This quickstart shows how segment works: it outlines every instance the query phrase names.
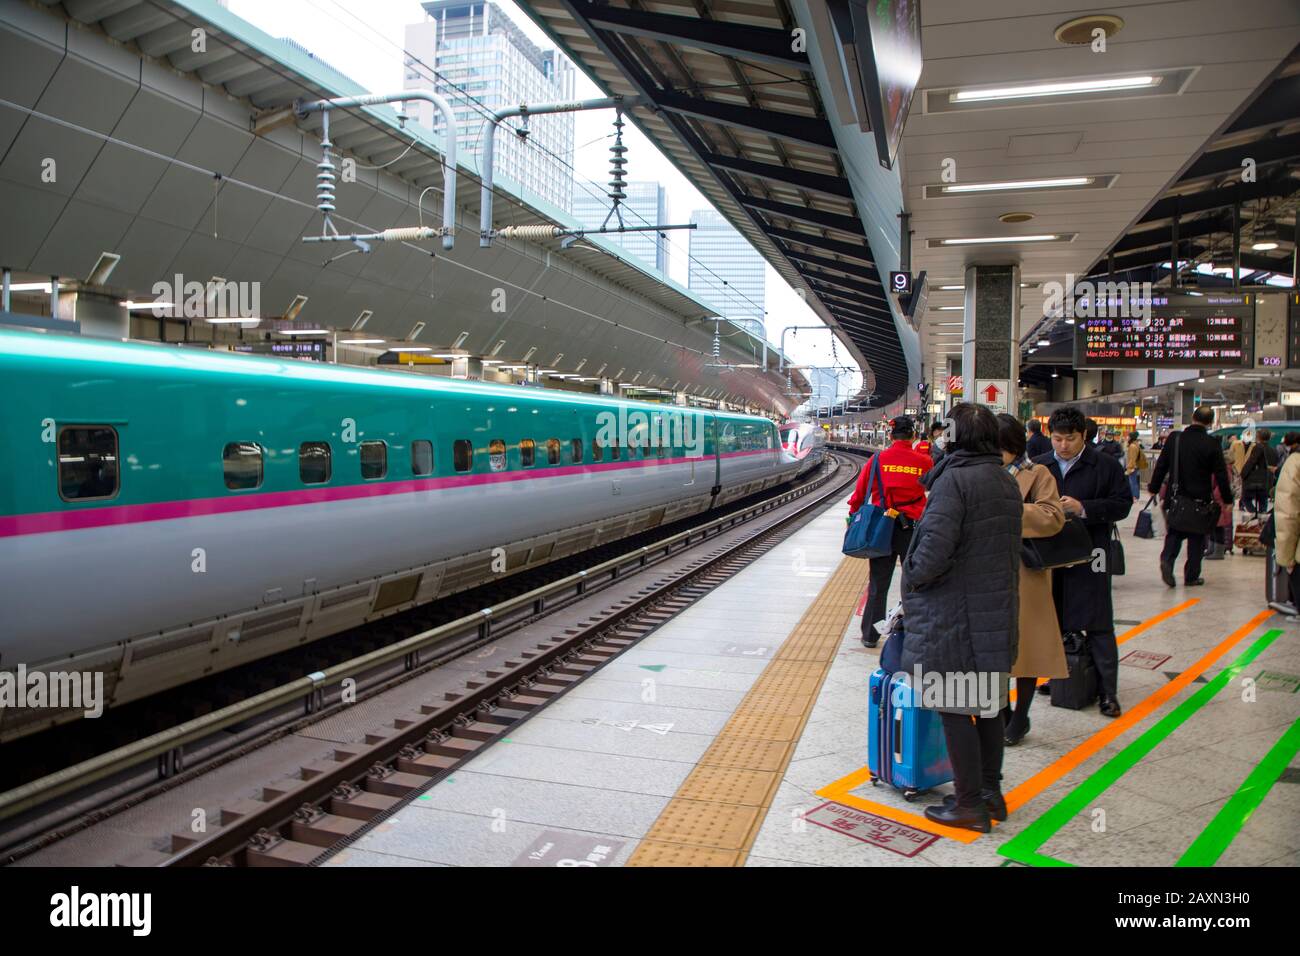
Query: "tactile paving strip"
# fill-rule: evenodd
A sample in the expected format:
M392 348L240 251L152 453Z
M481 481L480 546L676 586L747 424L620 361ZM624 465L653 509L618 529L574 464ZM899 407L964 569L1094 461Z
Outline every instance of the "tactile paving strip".
M836 650L867 583L868 561L845 558L737 708L733 715L627 861L629 866L742 866L813 708Z

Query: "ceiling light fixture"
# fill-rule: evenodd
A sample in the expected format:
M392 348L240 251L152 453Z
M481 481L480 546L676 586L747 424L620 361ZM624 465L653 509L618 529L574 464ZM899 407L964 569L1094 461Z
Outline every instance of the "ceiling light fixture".
M1036 234L1038 235L1018 236L986 237L954 238L930 240L930 243L936 243L941 246L975 245L986 244L1010 244L1067 241L1073 238L1073 234L1066 235L1056 234Z
M1094 177L1086 176L1037 179L944 185L943 192L955 194L1007 190L1055 189L1085 186L1095 181Z
M1163 77L1150 75L1131 76L1048 83L1041 83L984 89L955 91L950 96L950 101L956 103L985 102L995 100L1018 99L1072 95L1150 88L1159 85Z
M358 338L356 339L347 339L339 340L339 344L352 344L356 345L367 344L385 344L386 340L382 339L364 338Z

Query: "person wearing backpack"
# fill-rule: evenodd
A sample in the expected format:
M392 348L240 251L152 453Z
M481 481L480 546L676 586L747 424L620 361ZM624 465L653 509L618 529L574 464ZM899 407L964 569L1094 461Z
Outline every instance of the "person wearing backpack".
M1269 495L1273 481L1273 474L1277 465L1277 456L1270 444L1271 432L1265 428L1259 428L1257 432L1255 441L1250 447L1241 470L1243 510L1248 510L1257 516L1268 510Z
M1126 465L1125 472L1135 504L1139 501L1141 496L1140 483L1140 473L1147 467L1148 462L1141 446L1138 432L1134 431L1130 433L1126 451Z

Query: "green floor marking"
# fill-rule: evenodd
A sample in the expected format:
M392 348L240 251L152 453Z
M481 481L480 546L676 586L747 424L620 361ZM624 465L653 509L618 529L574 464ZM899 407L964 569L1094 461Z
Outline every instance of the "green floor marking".
M1237 676L1283 633L1279 628L1265 633L1227 668L1109 761L1020 833L998 848L998 854L1029 865L1071 866L1037 851L1095 799L1155 748Z
M1232 797L1177 862L1175 866L1212 866L1224 852L1300 750L1300 720L1296 720L1251 773Z
M644 669L656 672L661 672L665 669L667 665L638 665L643 669Z

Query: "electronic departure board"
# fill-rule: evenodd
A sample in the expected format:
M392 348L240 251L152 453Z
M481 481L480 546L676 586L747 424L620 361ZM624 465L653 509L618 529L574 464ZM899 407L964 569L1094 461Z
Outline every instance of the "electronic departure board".
M1200 294L1156 292L1147 299L1112 299L1094 304L1091 309L1076 307L1075 367L1086 369L1206 369L1252 366L1255 294L1209 291ZM1088 311L1106 314L1087 318ZM1142 313L1149 304L1149 318Z
M1289 369L1300 369L1300 293L1292 292L1287 294L1289 310L1288 324L1289 328Z

